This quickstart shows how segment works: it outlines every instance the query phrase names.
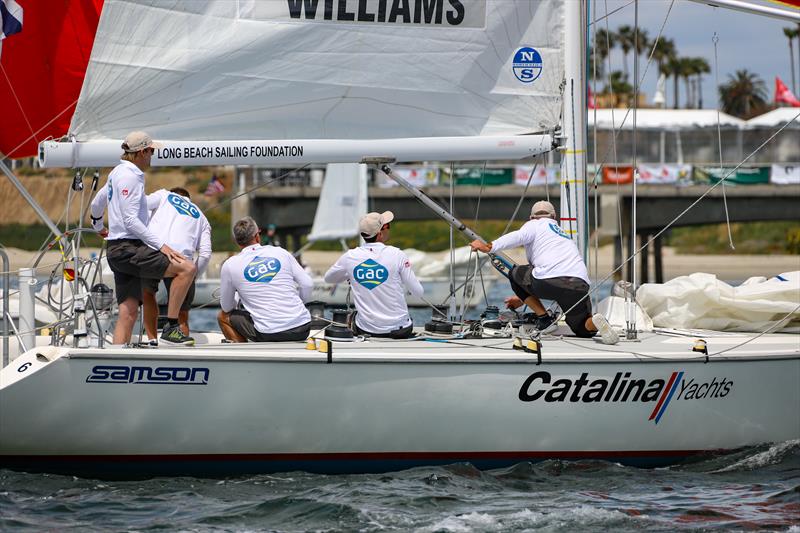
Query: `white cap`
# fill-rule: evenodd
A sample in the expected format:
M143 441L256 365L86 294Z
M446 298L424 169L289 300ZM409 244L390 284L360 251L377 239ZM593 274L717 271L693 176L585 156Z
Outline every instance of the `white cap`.
M536 218L549 217L555 219L556 217L556 212L553 204L547 201L537 201L533 206L531 210L531 217Z
M128 153L135 153L150 148L162 148L162 144L154 141L148 133L141 131L135 131L128 134L121 146L124 151Z
M395 215L390 211L386 211L382 213L372 212L362 216L359 222L359 230L363 238L371 238L378 234L382 227L393 220Z

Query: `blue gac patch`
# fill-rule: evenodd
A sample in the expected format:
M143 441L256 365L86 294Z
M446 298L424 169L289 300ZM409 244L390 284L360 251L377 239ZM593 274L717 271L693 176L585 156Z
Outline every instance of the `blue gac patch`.
M181 215L190 216L196 219L200 217L200 213L197 207L186 199L186 198L177 194L171 193L168 196L168 201Z
M356 282L370 290L374 289L384 283L388 278L388 270L383 266L371 259L369 259L356 266L353 271L353 276Z
M512 66L513 72L517 79L524 83L531 83L537 79L541 74L543 69L543 62L540 53L532 47L524 47L517 50L514 56Z
M257 256L248 263L243 272L244 277L247 281L261 283L269 283L277 274L281 268L281 263L277 258L269 257L261 257Z
M570 239L569 235L558 225L553 223L552 223L548 225L552 231L563 238Z

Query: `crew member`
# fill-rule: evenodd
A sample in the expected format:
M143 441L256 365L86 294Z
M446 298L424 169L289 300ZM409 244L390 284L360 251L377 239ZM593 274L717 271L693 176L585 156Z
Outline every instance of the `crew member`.
M357 311L353 327L356 333L400 339L412 337L413 324L409 314L405 298L406 290L415 296L423 296L424 290L412 270L410 261L402 250L385 244L390 238L390 222L395 218L391 211L380 213L374 212L364 215L359 222L359 231L366 244L348 251L326 272L324 279L326 283L340 283L348 280L351 286L355 306Z
M148 227L155 235L161 238L170 246L181 252L187 260L193 261L196 250L198 254L195 262L198 276L205 272L211 257L211 226L202 211L191 201L189 192L180 186L169 190L161 189L147 196L148 208L153 212ZM155 294L158 287L158 280L150 280L143 288L144 310L144 326L152 345L157 338L157 327L158 307ZM193 280L181 307L178 317L180 330L186 335L190 333L188 324L189 310L195 296L195 280ZM164 278L163 282L169 295L172 278Z
M525 304L533 310L536 316L534 323L542 333L554 328L557 317L547 313L539 298L555 300L566 313L566 323L578 337L592 337L599 332L604 343L615 344L619 337L602 314L591 315L591 302L588 296L589 280L587 269L576 245L557 223L554 205L547 201L539 201L533 205L530 218L519 230L511 232L490 243L475 239L470 245L472 249L486 253L498 252L523 245L529 264L516 266L511 271L509 277L514 296L506 299L507 306L513 310Z
M255 221L249 217L245 217L234 224L233 235L242 252L224 261L221 271L221 289L220 300L221 310L218 317L220 328L227 339L237 342L295 341L306 339L310 331L311 317L303 302L308 301L312 293L313 281L291 254L281 247L260 244L260 231ZM244 309L237 309L235 295L238 294L239 302Z
M148 229L149 214L145 192L145 170L149 169L154 149L161 147L145 132L138 131L130 133L122 144L123 154L120 162L108 176L105 199L96 196L92 203L91 214L93 225L102 224L102 214L107 202L109 226L106 238L108 263L114 273L119 313L113 336L114 344L129 343L139 305L142 301L142 280L159 280L165 277L175 278L170 289L170 297L167 315L168 323L162 333L161 339L167 343L194 345L194 340L179 329L178 313L196 272L196 266Z

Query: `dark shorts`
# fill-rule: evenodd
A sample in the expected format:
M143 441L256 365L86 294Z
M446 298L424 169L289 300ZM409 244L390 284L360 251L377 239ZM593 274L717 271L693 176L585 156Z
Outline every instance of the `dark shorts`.
M250 341L255 342L301 341L306 340L310 332L311 326L310 322L294 328L280 332L272 333L264 333L260 332L255 328L251 314L247 310L235 309L230 312L229 317L231 326L241 335Z
M375 333L369 332L360 328L353 322L352 330L357 334L380 338L403 339L407 339L413 337L413 324L387 333Z
M144 280L143 285L144 289L156 294L158 290L159 281L163 281L168 296L173 278L169 278L164 278L161 280ZM196 287L195 281L193 281L182 304L180 309L183 311L188 311L195 297ZM167 302L169 298L167 295Z
M165 254L151 248L138 239L120 239L108 241L107 246L107 257L109 265L114 274L117 301L119 305L129 298L136 298L141 304L143 280L161 280L169 265L169 260Z
M509 278L512 289L516 295L523 300L529 296L556 301L564 312L575 306L566 316L566 321L571 330L579 337L592 337L596 333L586 329L585 321L592 316L591 302L588 296L589 285L582 279L573 277L560 277L544 279L536 279L532 274L533 267L529 265L519 265L512 269Z

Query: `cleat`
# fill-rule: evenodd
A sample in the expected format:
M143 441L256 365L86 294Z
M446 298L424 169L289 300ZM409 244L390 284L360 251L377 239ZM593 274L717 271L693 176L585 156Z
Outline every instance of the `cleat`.
M167 344L191 346L195 344L195 340L191 337L184 334L177 325L175 326L168 326L163 329L160 339Z
M598 329L597 335L599 335L603 344L613 345L619 343L619 337L616 331L611 326L605 317L601 314L598 313L592 316L592 322Z

